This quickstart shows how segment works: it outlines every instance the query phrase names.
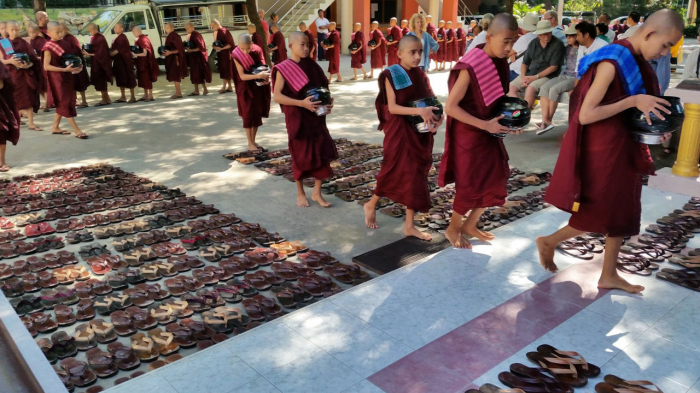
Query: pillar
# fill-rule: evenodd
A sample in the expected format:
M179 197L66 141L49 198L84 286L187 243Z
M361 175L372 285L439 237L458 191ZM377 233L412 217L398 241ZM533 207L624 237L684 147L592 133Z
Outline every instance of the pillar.
M347 49L351 42L351 35L354 27L353 16L353 4L352 0L339 0L339 7L338 7L341 19L340 21L342 29L341 40L341 54L349 54L349 50Z
M410 22L410 18L415 14L418 13L418 4L416 0L402 0L402 6L401 19L409 20Z
M366 39L369 40L368 36L370 31L370 0L355 0L353 3L353 25L358 22L362 24L362 31Z
M443 0L442 11L442 15L440 19L446 21L452 21L455 25L457 22L459 0Z
M682 126L681 137L676 161L672 169L673 173L680 176L691 177L696 177L700 176L700 171L698 167L698 160L700 156L700 104L692 103L687 103L684 105L685 113L685 119Z
M440 17L439 11L440 7L440 0L430 0L429 5L428 14L432 16L432 23L436 25L437 27L438 22L441 18Z

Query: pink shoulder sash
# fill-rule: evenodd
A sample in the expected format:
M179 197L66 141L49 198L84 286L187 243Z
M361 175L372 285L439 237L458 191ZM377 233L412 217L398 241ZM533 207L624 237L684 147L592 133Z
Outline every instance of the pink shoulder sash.
M504 95L503 89L498 72L491 58L481 48L475 48L467 53L459 62L471 66L476 76L477 84L480 88L485 105L488 106Z

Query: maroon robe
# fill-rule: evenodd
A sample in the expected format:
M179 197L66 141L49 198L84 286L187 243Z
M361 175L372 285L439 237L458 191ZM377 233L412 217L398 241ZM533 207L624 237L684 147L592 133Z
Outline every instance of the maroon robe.
M287 59L287 49L285 43L285 38L283 34L279 31L272 35L271 39L271 43L278 48L272 52L272 61L275 65Z
M118 87L131 89L136 87L137 83L135 75L134 59L131 51L129 41L125 34L122 33L117 36L112 44L111 49L113 51L117 51L118 53L112 57L113 61L113 73Z
M0 89L0 145L6 145L8 141L15 145L18 143L20 132L20 114L15 104L12 79L5 64L0 63L0 77L4 84L2 89Z
M353 33L352 42L362 47L355 53L351 55L351 68L358 69L362 67L362 65L366 63L366 43L364 38L364 34L360 31Z
M338 30L334 30L329 33L327 38L333 47L325 51L325 58L329 61L328 69L329 74L339 74L340 66L340 47L341 43L340 34Z
M77 116L76 107L76 95L74 78L74 74L67 72L57 72L47 71L48 86L54 101L56 108L56 113L67 118L71 118ZM56 67L65 68L61 61L61 57L48 48L49 44L53 43L59 46L66 53L70 53L70 44L62 40L57 41L47 41L47 45L43 52L51 52L51 59L50 64Z
M298 106L292 106L280 105L285 117L285 122L289 140L288 145L292 160L293 175L295 180L302 180L310 177L323 180L333 176L333 172L330 166L331 162L338 158L338 153L334 142L328 130L326 123L326 116L318 116L313 112ZM308 89L321 87L328 88L328 80L320 66L313 60L309 58L303 58L298 64L310 81L298 91L294 92L289 83L285 83L282 92L285 96L299 100L305 99L305 93ZM277 77L278 69L273 67L272 75L273 81ZM294 61L290 59L286 61Z
M256 32L251 35L252 43L258 46L262 49L266 47L268 47L267 46L261 36Z
M444 27L440 27L437 31L436 35L441 35L442 39L443 40L439 42L439 48L437 52L436 60L437 62L441 62L446 61L446 42L447 40L446 31Z
M579 123L580 107L596 76L597 65L592 65L582 77L571 95L569 124L545 200L562 210L572 213L569 223L571 227L582 231L601 233L614 237L632 236L639 233L641 216L641 196L642 186L641 175L654 174L654 166L647 145L636 142L631 131L629 117L623 112L604 120L583 126ZM615 66L617 75L610 85L600 105L608 105L628 97L625 91L619 66L614 61L606 60ZM658 81L655 73L647 61L632 52L640 69L647 94L659 95ZM619 40L614 43L633 49L628 40Z
M90 78L88 74L87 67L83 67L83 70L79 73L74 75L75 85L75 90L78 92L84 92L91 85ZM66 34L63 39L65 41L70 44L71 49L69 53L79 56L84 64L86 64L85 60L82 53L81 45L77 38L70 34Z
M191 83L196 84L211 83L212 79L212 74L208 62L208 57L206 45L202 36L199 32L193 31L190 36L189 41L195 43L195 48L200 50L188 52L190 72L190 79Z
M406 35L411 32L410 28L408 27L403 27L401 33L402 33L402 37Z
M310 47L310 53L309 58L310 58L315 61L317 60L317 56L318 44L316 40L310 30L307 29L304 33L308 38Z
M141 34L135 42L135 45L141 47L147 55L144 57L136 57L135 60L138 86L145 89L152 89L154 84L157 80L160 70L159 66L155 57L154 50L150 40L145 34Z
M43 62L41 59L42 50L46 42L45 38L37 34L37 37L31 40L30 44L34 50L35 55L39 56L39 60L38 64L39 72L37 72L38 90L40 94L46 93L47 89L46 83L47 85L45 74L43 68Z
M96 90L101 92L109 90L108 89L107 83L113 84L112 60L109 47L105 38L101 33L97 33L91 37L91 42L94 55L91 58L91 81Z
M218 31L215 32L215 40L220 40L224 46L230 45L230 49L221 50L217 52L218 65L219 75L222 80L232 80L233 78L234 66L231 54L233 50L236 46L233 38L230 32L225 27L221 27Z
M38 27L39 31L42 33L46 40L50 40L51 37L50 36L48 32L48 27L46 26L40 27L42 26Z
M457 44L455 30L453 29L447 29L446 34L447 40L453 40L449 43L446 42L445 49L445 61L458 61L457 52Z
M388 33L393 36L394 40L394 44L386 46L387 50L387 65L389 66L400 63L397 55L398 51L398 43L402 37L402 33L400 28L397 26L393 26L395 27L390 28Z
M237 104L239 116L243 119L243 128L250 128L258 127L263 124L262 118L269 118L271 94L270 85L257 86L255 80L243 81L238 72L238 68L235 67L234 78L235 90L237 98ZM265 64L263 49L253 43L249 54L253 59L256 64Z
M371 61L370 61L372 69L378 68L382 68L385 64L385 56L384 48L385 50L384 41L384 37L380 29L376 29L371 32L371 39L376 41L377 45L370 53L371 55Z
M431 23L428 23L425 31L431 35L433 39L437 41L437 31L435 25ZM433 52L435 53L430 54L430 59L436 61L437 61L437 52Z
M448 116L447 121L445 147L439 173L439 183L441 187L454 182L456 187L456 194L452 209L462 216L472 209L503 205L507 196L507 181L510 175L508 162L509 158L502 139L493 136L489 133L474 126L463 123ZM470 84L467 92L458 105L463 109L480 120L488 120L492 118L492 112L498 101L486 106L483 100L480 87L476 80L476 76L472 67L464 63L458 63L451 70L448 81L448 86L451 91L461 71L466 70L470 76ZM496 67L504 93L508 91L509 81L509 68L507 59L491 59ZM476 48L483 48L484 43Z
M383 144L384 154L374 194L381 197L386 197L417 211L428 211L431 206L430 193L427 180L429 171L432 165L432 154L434 139L432 132L420 133L416 131L413 125L409 123L406 116L398 115L392 115L389 111L385 83L387 79L394 90L397 106L407 106L411 101L435 96L431 88L430 81L425 72L419 66L406 71L413 85L396 91L389 69L382 71L378 79L380 92L376 100L375 105L380 123L378 129L385 132Z
M165 46L168 51L177 51L178 53L165 57L166 79L170 82L180 82L181 80L189 75L186 57L181 37L177 32L173 31L166 37Z
M456 37L461 40L457 44L457 58L458 59L454 61L458 61L465 53L466 49L466 35L467 37L465 30L461 28L457 28L459 29L456 29Z
M29 57L32 66L26 69L19 69L13 65L6 66L12 81L13 87L13 95L15 103L15 107L21 110L30 108L37 113L39 106L39 81L37 76L39 67L40 59L34 54L34 50L27 41L18 36L15 40L10 40L13 49L15 53L26 53ZM5 60L9 59L13 56L6 54L4 49L0 45L0 52Z

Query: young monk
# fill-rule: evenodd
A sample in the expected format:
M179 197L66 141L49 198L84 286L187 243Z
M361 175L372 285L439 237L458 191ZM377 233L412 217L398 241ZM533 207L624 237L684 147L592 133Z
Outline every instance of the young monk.
M329 83L332 83L331 79L334 74L337 74L336 82L342 82L342 78L340 74L340 46L341 42L339 33L336 29L336 22L331 22L328 26L329 33L328 34L327 40L330 41L330 45L321 44L325 51L325 57L329 62L328 68L329 76Z
M46 39L35 24L28 24L27 29L28 35L30 39L30 45L36 53L41 54L43 47L46 43ZM37 76L39 93L44 102L44 106L39 108L45 112L49 111L47 92L47 83L43 68L43 62L39 60Z
M0 23L0 38L9 38L9 35L7 31L7 23L3 21L1 22Z
M83 67L63 66L61 58L69 50L69 46L66 42L62 40L62 32L58 23L54 22L49 22L48 27L48 33L51 38L45 45L43 52L44 69L47 75L48 85L56 106L56 111L53 124L51 130L52 134L70 135L70 133L59 128L62 117L66 118L73 129L76 138L83 139L87 139L88 135L81 131L75 120L76 113L76 94L74 82L74 75L80 72Z
M370 50L370 78L374 78L374 70L377 69L383 70L383 68L386 64L385 55L385 39L383 34L379 28L378 22L374 21L371 25L370 39L375 41L377 45L369 46Z
M246 134L249 152L263 148L256 142L257 128L263 124L262 119L269 116L271 93L269 83L270 73L264 72L255 75L247 73L255 66L265 64L265 58L262 48L252 43L252 37L248 34L241 34L238 38L238 46L232 53L236 69L234 75L235 88L237 99L238 112L243 120L243 124ZM261 79L263 83L262 87L257 85Z
M446 24L446 33L445 56L445 62L451 70L452 66L452 62L458 60L457 54L457 50L456 31L452 27L452 22L448 21Z
M321 103L305 96L306 91L312 88L328 88L328 81L321 67L314 61L308 57L309 48L308 37L301 32L293 32L289 38L290 58L276 65L271 72L274 89L274 101L280 105L285 117L285 121L289 140L288 145L292 160L293 173L297 188L297 207L309 207L309 202L304 192L303 179L311 176L316 180L311 199L327 209L331 204L322 197L321 190L322 181L334 175L329 163L338 158L338 153L326 125L326 116L318 116L313 112ZM326 107L329 114L333 106L332 99L331 104Z
M367 63L366 62L366 44L362 30L361 23L355 23L354 28L354 32L352 38L352 43L358 45L358 49L354 51L351 51L351 68L353 68L354 77L350 80L358 80L357 71L359 68L362 71L363 79L367 79L368 76L364 70L363 64Z
M427 179L432 162L433 136L443 121L433 113L436 107L412 108L407 106L410 101L434 96L428 76L420 66L423 48L422 41L412 34L400 39L398 55L401 63L389 67L380 74L379 81L380 91L375 103L380 124L378 129L384 131L384 156L373 197L364 206L365 223L368 228L379 228L376 218L376 206L381 196L407 206L404 230L404 236L411 236L428 241L432 239L429 234L419 231L414 225L414 215L416 211L428 211L431 205ZM407 119L407 115L420 116L431 125L429 133L418 133Z
M313 60L316 61L317 57L317 43L310 30L309 30L304 22L299 23L299 30L307 36L309 41L310 51L309 55L308 57Z
M208 57L206 44L201 34L195 30L194 25L191 21L185 24L185 28L189 36L189 42L192 42L196 45L194 49L185 49L189 55L190 79L191 82L194 86L194 91L187 96L199 96L199 85L201 84L203 88L202 95L208 95L206 83L211 83L212 79L212 74L208 62Z
M465 30L463 28L463 23L459 22L455 31L457 46L457 57L453 60L457 62L466 51L466 39L467 35Z
M411 30L408 25L409 25L409 21L405 19L401 21L401 24L402 36L408 35L407 34L412 31Z
M437 41L437 30L434 24L432 22L431 24L432 18L429 14L425 17L426 23L426 27L425 31L432 36L433 40ZM438 69L437 54L437 50L429 54L429 59L433 61L436 65L433 71L437 71Z
M173 24L169 22L165 24L165 32L168 34L165 41L166 50L163 55L165 59L166 78L169 82L173 82L175 87L175 94L170 97L170 99L177 99L182 98L182 94L180 85L182 80L189 75L185 51L180 35L176 32Z
M34 123L34 114L39 110L39 81L37 75L39 71L39 65L40 61L35 54L33 49L28 42L19 36L20 30L20 26L18 22L14 21L8 21L7 26L8 38L11 44L12 50L6 50L0 45L0 51L3 55L1 61L9 71L13 85L13 95L16 108L24 113L28 120L28 130L41 131L43 130ZM18 53L28 54L30 63L26 64L18 60L14 55Z
M247 27L248 32L252 39L253 44L257 45L259 47L264 50L266 46L265 42L262 37L258 34L256 30L256 26L253 24L249 24Z
M440 71L445 69L446 51L446 43L447 39L446 35L445 22L444 20L440 20L438 24L438 28L436 34L438 36L437 40L439 45L439 47L436 58L437 66L437 70Z
M271 37L271 45L275 45L270 49L272 52L272 59L271 59L274 64L277 64L287 59L287 50L285 42L285 37L280 31L279 27L276 23L269 26L273 33Z
M233 92L233 87L232 83L233 77L233 61L231 55L232 51L236 46L232 36L228 29L222 26L218 20L214 19L211 24L212 30L214 30L214 39L222 42L224 46L220 47L213 46L217 53L219 76L223 81L223 87L217 92L221 94L228 92Z
M91 84L89 75L85 66L80 73L74 75L75 85L75 90L80 96L81 100L77 107L79 109L85 108L89 106L86 97L86 90ZM65 23L61 23L60 26L63 36L63 40L67 42L70 46L70 50L69 53L79 56L85 65L85 59L82 53L81 45L77 38L72 35L68 27Z
M108 105L112 103L111 99L108 93L108 88L107 84L113 84L112 61L108 44L105 38L100 32L98 27L95 23L91 23L86 27L91 37L92 52L90 53L83 51L83 56L91 56L91 81L96 91L100 92L102 97L100 102L94 106L101 106Z
M397 18L394 17L390 19L390 26L388 29L388 33L387 37L392 36L394 40L393 42L386 41L387 55L387 65L389 66L400 63L397 55L398 49L398 44L402 36L401 29L397 25Z
M489 135L493 133L506 133L510 130L497 122L501 117L492 118L491 114L499 98L505 95L510 79L507 57L514 43L518 38L518 22L512 14L501 13L494 18L485 43L479 45L460 60L451 71L448 79L449 93L446 106L447 122L445 148L440 166L439 183L441 187L454 182L456 191L451 221L444 235L455 248L472 248L465 236L471 236L483 241L493 240L494 236L487 232L478 231L477 224L480 216L487 207L504 205L507 194L507 183L510 173L507 153L502 139Z
M113 31L117 34L109 51L113 61L113 72L117 86L120 88L121 94L120 98L115 102L122 103L132 103L136 102L135 94L134 90L137 85L134 69L134 59L130 48L130 44L128 39L124 33L124 23L116 23ZM129 89L130 95L130 99L127 101L125 93L125 89Z
M153 92L153 85L157 80L160 70L159 66L155 57L154 50L151 42L147 35L142 33L140 26L133 26L132 31L135 38L135 45L143 49L143 53L138 54L134 54L137 74L137 78L138 86L144 89L144 94L138 101L154 101Z
M20 134L20 115L18 110L16 109L13 90L13 84L8 69L4 64L0 63L0 172L8 172L10 169L6 162L6 152L7 142L17 145Z
M635 107L646 114L653 113L661 119L668 111L668 101L652 96L659 94L659 85L654 71L648 62L666 55L682 36L684 25L681 16L675 11L664 9L652 14L643 25L626 40L619 40L584 57L578 67L578 83L571 96L570 122L545 200L563 210L571 213L569 225L550 235L536 239L542 266L553 272L558 269L553 260L555 249L560 242L588 232L606 233L604 261L598 287L637 293L644 290L643 286L631 284L618 275L615 266L624 237L638 234L640 229L642 184L640 175L653 174L654 166L647 146L636 142L631 134L629 118L622 113L626 110Z

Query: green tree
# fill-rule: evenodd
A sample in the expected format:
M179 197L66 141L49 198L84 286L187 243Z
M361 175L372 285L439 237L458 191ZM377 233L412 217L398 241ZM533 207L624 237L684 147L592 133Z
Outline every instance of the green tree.
M594 11L600 14L603 7L603 4L602 0L572 0L564 2L564 11Z
M515 1L513 4L512 14L518 18L522 18L529 13L538 13L544 8L544 4L534 5L536 6L530 6L527 1L520 0L522 1Z

